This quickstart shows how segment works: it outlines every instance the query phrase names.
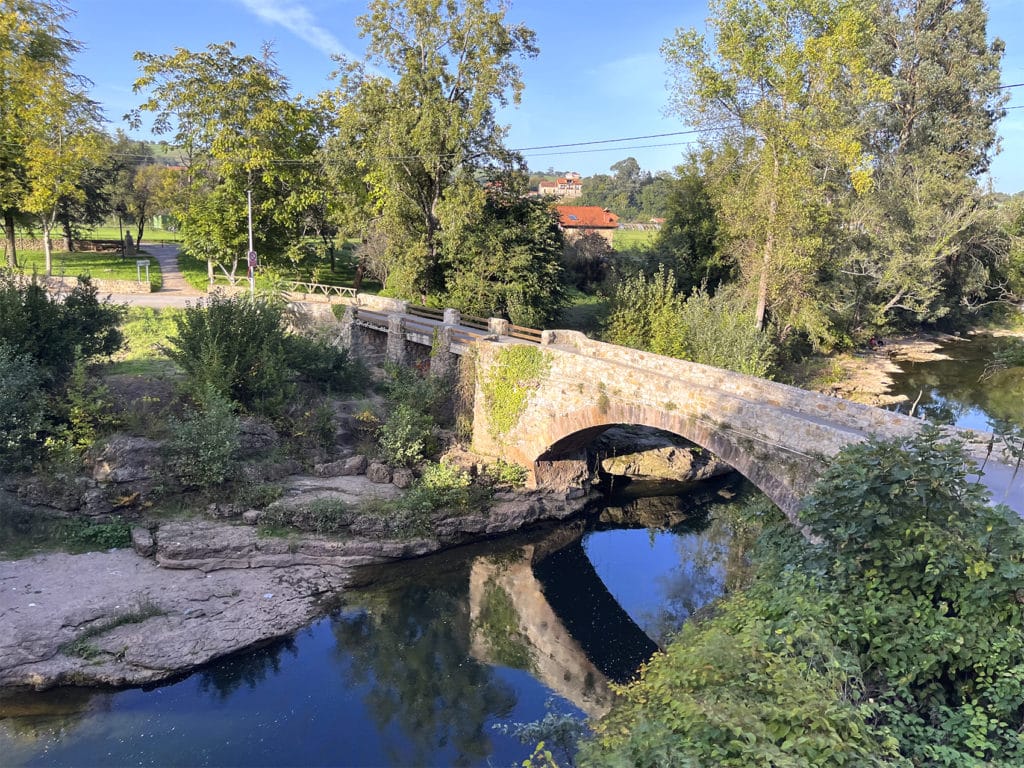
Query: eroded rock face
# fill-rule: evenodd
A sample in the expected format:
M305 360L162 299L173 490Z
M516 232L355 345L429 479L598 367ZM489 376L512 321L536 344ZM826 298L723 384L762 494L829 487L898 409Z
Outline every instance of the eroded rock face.
M249 417L239 419L239 454L243 456L249 456L265 452L275 446L279 440L279 436L272 425L260 419Z
M399 489L408 489L413 483L415 478L412 470L405 468L396 468L393 472L391 483Z

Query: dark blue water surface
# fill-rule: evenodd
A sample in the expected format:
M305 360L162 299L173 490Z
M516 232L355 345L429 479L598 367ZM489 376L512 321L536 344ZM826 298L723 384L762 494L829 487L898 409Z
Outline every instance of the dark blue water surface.
M581 718L606 709L608 680L627 680L640 663L693 612L721 593L727 537L720 526L707 524L707 508L686 495L670 501L662 525L630 529L632 522L597 523L597 511L582 522L366 573L369 586L347 592L338 610L293 637L210 666L178 682L147 690L104 691L72 689L0 698L0 762L5 765L180 766L505 766L518 765L534 748L518 739L515 725L538 720L552 713Z

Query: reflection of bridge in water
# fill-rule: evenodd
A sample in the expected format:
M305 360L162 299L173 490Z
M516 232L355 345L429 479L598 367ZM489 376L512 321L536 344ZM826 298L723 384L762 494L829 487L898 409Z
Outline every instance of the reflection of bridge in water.
M586 525L580 523L553 533L542 541L521 547L512 554L475 559L470 574L471 655L481 661L525 670L592 717L608 712L612 698L609 682L622 683L632 680L638 668L659 648L620 605L605 585L581 545Z

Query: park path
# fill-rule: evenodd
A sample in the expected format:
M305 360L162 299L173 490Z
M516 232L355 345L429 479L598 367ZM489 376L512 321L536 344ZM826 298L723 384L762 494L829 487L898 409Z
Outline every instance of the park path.
M186 282L180 270L178 262L179 245L172 243L148 243L141 249L147 254L155 258L161 267L163 285L160 291L154 293L134 294L122 294L114 293L109 296L114 303L124 303L155 308L184 307L190 302L194 303L206 295Z

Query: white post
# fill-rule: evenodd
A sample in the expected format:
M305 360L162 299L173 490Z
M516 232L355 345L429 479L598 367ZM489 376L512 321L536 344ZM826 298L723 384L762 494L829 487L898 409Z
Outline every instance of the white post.
M255 287L255 268L251 265L250 257L253 252L253 236L252 217L251 190L247 190L248 237L248 242L247 263L249 266L250 294L254 297Z

